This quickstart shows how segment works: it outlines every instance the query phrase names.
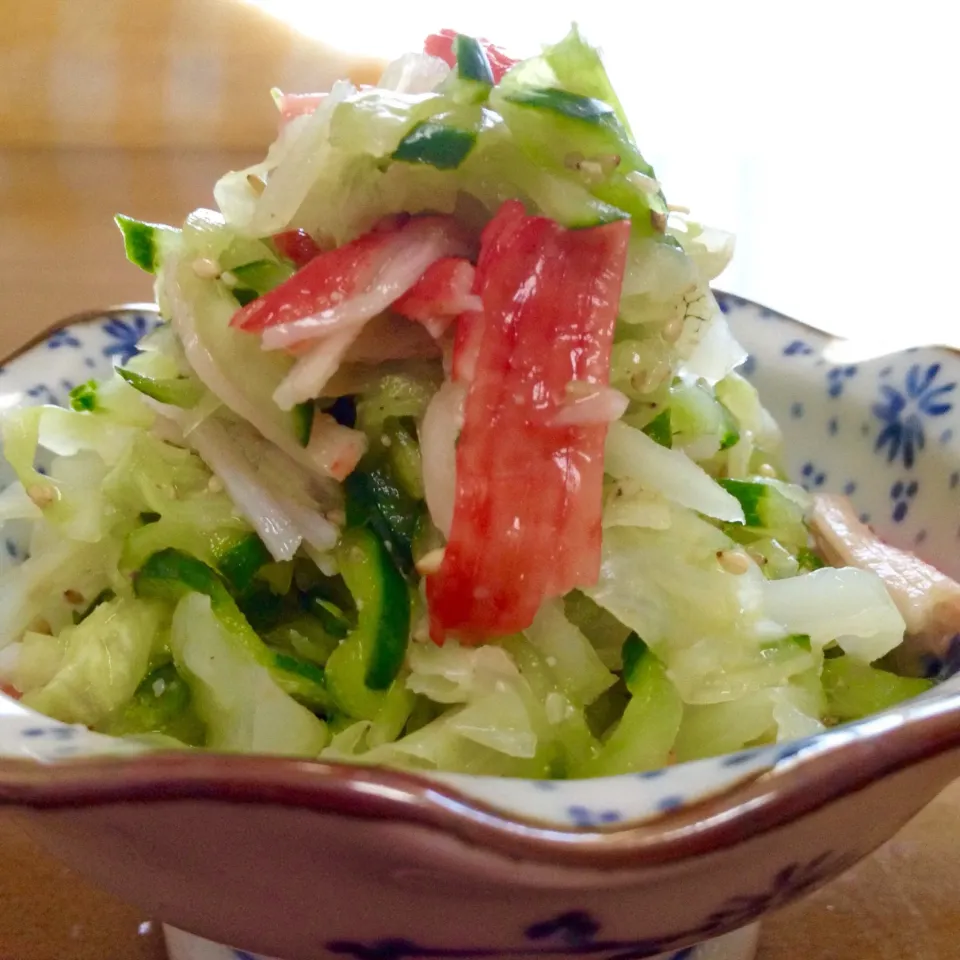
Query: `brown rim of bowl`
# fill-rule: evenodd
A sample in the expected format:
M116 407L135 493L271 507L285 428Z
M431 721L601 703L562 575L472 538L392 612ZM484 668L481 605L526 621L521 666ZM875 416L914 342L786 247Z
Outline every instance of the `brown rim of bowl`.
M424 826L509 858L572 868L615 869L673 862L736 845L745 838L772 831L887 776L960 748L960 689L911 707L921 713L891 728L880 714L842 728L856 739L833 740L828 733L821 749L797 755L787 767L765 768L716 793L641 822L615 824L599 830L556 826L505 812L427 777L396 770L261 756L232 756L204 753L157 753L128 758L97 758L60 761L54 764L0 758L0 806L57 809L127 803L196 800L277 805L363 819L386 819ZM133 303L75 314L53 324L7 356L4 363L27 351L58 328L126 312L157 313L155 304ZM920 797L913 813L927 798Z
M919 714L894 726L883 714L843 727L844 739L825 734L821 748L797 754L788 765L763 770L718 793L650 819L595 829L556 826L504 812L430 777L396 770L259 756L231 756L203 753L159 753L127 758L93 758L46 763L24 760L0 760L0 806L57 809L132 803L193 800L276 805L362 819L395 821L423 826L508 858L570 868L619 869L674 862L736 845L744 839L772 831L894 773L955 750L960 751L960 689L911 706ZM929 798L920 795L911 815Z

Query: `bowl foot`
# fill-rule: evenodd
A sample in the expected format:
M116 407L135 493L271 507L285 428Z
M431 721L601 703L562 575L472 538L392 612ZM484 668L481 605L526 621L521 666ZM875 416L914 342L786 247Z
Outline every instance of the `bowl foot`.
M759 922L693 947L657 955L648 960L754 960L758 940ZM224 946L165 925L164 932L170 960L280 960ZM536 956L524 950L523 954L512 953L506 947L501 955L486 954L484 960L504 960L515 957L519 960L537 960ZM578 953L563 954L550 950L548 960L572 960L583 955ZM316 954L315 960L343 960L331 953L322 952Z

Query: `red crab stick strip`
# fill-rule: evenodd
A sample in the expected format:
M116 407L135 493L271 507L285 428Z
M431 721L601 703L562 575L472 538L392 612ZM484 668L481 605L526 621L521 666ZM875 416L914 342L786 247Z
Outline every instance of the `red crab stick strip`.
M527 216L518 201L508 201L483 233L476 284L483 306L482 315L467 314L472 328L483 327L473 363L454 362L454 369L468 369L471 376L456 456L456 491L452 527L440 569L427 580L432 638L439 643L449 634L471 643L527 628L544 599L596 581L599 572L605 423L558 427L551 422L565 405L571 382L606 386L630 226L626 221L583 230L569 230L546 218ZM477 344L472 335L462 343Z

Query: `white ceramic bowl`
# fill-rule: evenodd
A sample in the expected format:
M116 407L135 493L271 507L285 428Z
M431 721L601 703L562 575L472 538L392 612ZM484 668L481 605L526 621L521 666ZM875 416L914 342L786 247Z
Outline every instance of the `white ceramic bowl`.
M588 957L623 960L659 955L677 960L743 960L752 955L756 920L838 875L891 836L960 771L960 680L947 679L927 695L880 715L805 740L643 774L588 781L538 782L446 775L425 776L273 758L141 753L133 746L48 720L0 696L0 803L21 810L43 843L71 865L170 924L210 939L169 931L173 960L243 960L252 951L289 960L484 960L497 957ZM747 369L787 434L791 469L808 486L847 492L880 533L956 575L960 514L960 411L956 394L960 357L935 347L854 362L834 360L851 348L741 299L720 295L735 333L752 354ZM155 320L149 308L120 308L57 331L0 369L0 405L62 401L70 387L125 357ZM960 641L924 666L949 678L960 662ZM21 551L16 530L8 530L4 546L11 559Z

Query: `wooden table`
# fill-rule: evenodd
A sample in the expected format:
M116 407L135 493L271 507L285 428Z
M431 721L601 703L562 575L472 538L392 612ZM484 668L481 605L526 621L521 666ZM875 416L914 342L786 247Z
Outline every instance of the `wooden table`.
M119 210L144 219L174 220L196 206L211 204L210 188L219 172L250 162L246 155L227 153L125 153L107 150L51 151L0 152L0 355L4 355L59 318L83 309L151 298L150 278L126 264L112 215ZM952 960L960 954L960 787L957 783L879 852L839 881L766 923L760 960ZM10 819L0 815L0 960L162 960L164 953L157 926L140 913L97 890L41 852Z

